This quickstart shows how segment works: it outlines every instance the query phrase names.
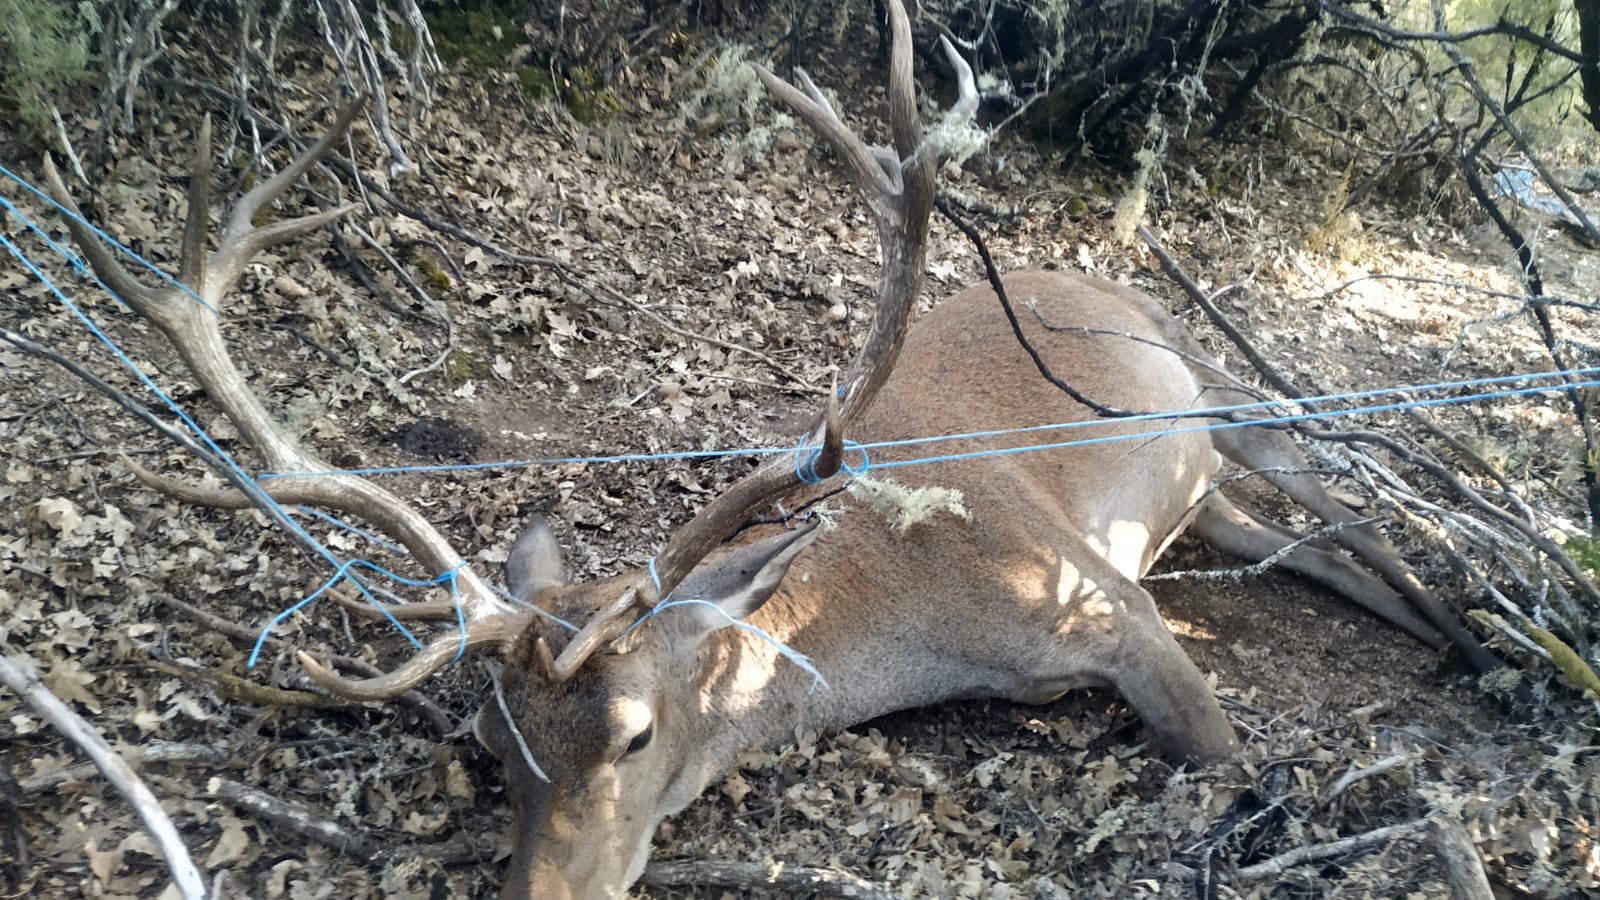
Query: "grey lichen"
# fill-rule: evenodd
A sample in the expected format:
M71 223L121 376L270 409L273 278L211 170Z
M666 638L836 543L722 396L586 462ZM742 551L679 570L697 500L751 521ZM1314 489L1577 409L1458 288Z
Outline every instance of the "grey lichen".
M902 534L914 526L932 519L941 512L970 522L972 515L964 504L964 495L958 490L936 486L909 488L892 480L861 477L852 481L848 489L853 497L884 518L896 534Z

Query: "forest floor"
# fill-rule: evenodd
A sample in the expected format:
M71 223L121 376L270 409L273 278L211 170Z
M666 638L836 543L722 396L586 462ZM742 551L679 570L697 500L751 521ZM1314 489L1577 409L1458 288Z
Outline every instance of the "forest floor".
M1430 817L1460 823L1504 895L1569 896L1600 888L1600 758L1591 751L1596 711L1551 683L1532 685L1549 703L1514 717L1455 660L1435 655L1339 600L1280 574L1238 580L1156 582L1151 589L1185 648L1214 680L1245 747L1236 760L1178 774L1115 694L1081 691L1042 707L978 701L906 712L742 757L740 768L658 832L654 858L840 867L903 897L1449 896ZM671 56L624 71L615 89L625 108L603 123L577 124L552 102L525 100L513 79L462 73L445 76L427 134L429 183L400 178L393 191L510 249L558 258L577 280L635 298L678 329L572 289L548 268L511 264L403 219L361 221L447 304L456 342L440 367L446 332L379 268L388 295L421 315L395 316L348 275L322 233L261 256L226 310L232 351L265 397L322 457L343 465L401 465L789 443L829 372L862 334L876 275L876 239L867 213L810 138L775 126L767 103L748 121L682 113L695 68ZM115 454L173 473L194 465L60 369L0 349L0 647L30 657L52 689L133 756L166 744L188 749L140 765L207 872L228 871L231 897L491 897L502 874L509 817L500 765L463 730L441 735L415 704L262 707L207 672L302 689L292 648L394 662L407 648L391 630L318 606L286 623L256 670L244 668L250 643L165 602L175 597L251 632L328 578L253 513L195 512L139 487ZM1507 248L1442 192L1433 206L1380 191L1339 212L1340 166L1286 131L1255 142L1173 151L1146 220L1207 290L1238 284L1223 304L1271 360L1310 389L1349 390L1550 368L1531 327L1495 318L1517 303L1473 288L1517 292ZM490 573L529 512L549 516L580 577L634 567L739 468L733 464L639 463L391 476L384 484L414 499ZM39 718L7 693L0 696L0 879L4 896L149 898L169 880L127 805ZM1117 245L1109 221L1126 179L1085 164L1062 176L1057 160L1009 137L943 180L947 190L1005 214L972 214L1004 270L1031 264L1090 270L1162 297L1225 359L1236 359L1140 245ZM154 260L172 261L196 112L179 108L113 168L98 211L112 230ZM1572 504L1578 445L1566 406L1544 395L1520 402L1440 412L1440 422L1496 457L1538 503ZM62 305L11 262L0 266L3 321L134 389ZM68 291L224 443L238 444L152 330L51 263ZM366 858L317 844L224 798L227 784L245 784L334 820L396 854ZM976 254L956 229L936 218L929 248L927 304L982 277ZM1542 243L1552 293L1600 296L1597 255L1550 231ZM422 687L452 724L470 721L489 683L478 664L463 664ZM1249 866L1387 826L1402 826L1364 849L1270 872ZM882 96L868 77L819 66L859 122L876 122ZM1228 568L1229 561L1186 539L1160 565L1170 570ZM757 896L752 890L642 886L640 897ZM358 538L310 523L340 552L374 554ZM687 332L756 347L776 364L683 336ZM39 167L0 144L6 164L39 181ZM1413 553L1423 577L1449 580L1441 562ZM231 165L219 173L219 204L240 184ZM1441 284L1363 279L1377 273L1437 278ZM297 108L309 133L326 110Z

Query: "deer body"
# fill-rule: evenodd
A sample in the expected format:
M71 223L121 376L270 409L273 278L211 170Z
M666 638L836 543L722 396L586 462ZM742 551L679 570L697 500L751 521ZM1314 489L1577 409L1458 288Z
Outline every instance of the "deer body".
M821 687L762 638L712 619L693 624L695 607L671 609L645 622L628 650L593 658L573 682L602 682L597 692L616 704L649 707L651 771L629 776L626 758L611 760L633 712L621 711L610 730L564 705L526 657L531 641L565 639L541 623L532 626L512 653L506 688L514 710L538 711L525 736L535 761L582 759L589 770L569 775L588 789L566 800L533 777L511 779L523 796L522 829L512 860L549 861L508 879L508 895L591 897L617 891L638 876L655 826L729 771L739 750L782 743L800 724L825 732L898 710L959 698L994 696L1037 704L1077 687L1110 684L1123 693L1177 759L1208 763L1232 752L1235 739L1205 680L1172 638L1138 579L1193 515L1221 460L1207 433L1160 434L1172 421L1112 424L1108 430L1149 432L1151 439L913 467L894 472L907 487L934 486L961 490L970 520L945 511L900 533L878 512L841 493L836 527L807 542L746 620L810 659L829 684ZM1094 415L1040 377L1012 334L987 283L948 298L911 331L894 372L863 423L863 441L1074 421ZM1169 410L1205 404L1205 393L1184 361L1173 352L1113 336L1051 331L1034 321L1026 332L1054 372L1105 403ZM1067 273L1022 271L1005 279L1018 302L1034 300L1045 319L1167 342L1190 342L1154 301L1120 286ZM746 533L735 549L705 561L673 596L721 601L728 592L707 585L739 578L729 561L745 548L785 542L790 531L769 525ZM578 620L592 613L633 575L594 584L547 587L528 600ZM488 711L479 719L479 735L515 770L519 753L502 717ZM630 858L607 861L596 836L619 833ZM1063 440L1059 431L1024 436L1038 443Z
M1172 641L1137 580L1190 519L1220 461L1206 433L1187 434L891 470L888 476L910 488L935 487L961 491L970 520L944 511L899 533L882 515L845 495L837 527L799 556L775 596L750 619L812 658L832 687L805 695L806 722L818 729L844 727L893 710L965 697L996 696L1027 702L1047 701L1076 686L1112 683L1143 693L1132 681L1188 684L1187 703L1166 708L1154 697L1143 711L1180 757L1213 760L1228 750L1232 739L1197 671ZM1011 333L991 289L984 283L947 299L913 328L893 374L864 420L861 441L873 441L1074 421L1095 415L1042 379ZM1172 353L1144 345L1107 366L1118 338L1047 331L1033 322L1027 333L1054 372L1106 404L1178 409L1203 404L1202 390L1183 362ZM1170 319L1157 309L1134 307L1109 283L1064 273L1023 271L1006 277L1008 292L1020 302L1035 298L1048 319L1165 341ZM1082 432L1045 432L1005 438L1001 444L1056 442L1080 435L1161 431L1174 426L1169 421L1109 425ZM951 453L979 448L976 443L918 446L913 453ZM782 662L776 670L805 689L811 677ZM729 641L768 646L744 632L727 628ZM779 740L792 735L793 722L775 734Z

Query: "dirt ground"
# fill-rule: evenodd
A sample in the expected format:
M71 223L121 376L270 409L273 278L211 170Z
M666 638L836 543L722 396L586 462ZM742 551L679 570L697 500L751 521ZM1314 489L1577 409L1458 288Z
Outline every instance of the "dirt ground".
M1503 896L1579 896L1600 885L1600 766L1590 751L1596 712L1543 681L1530 686L1551 705L1513 717L1463 670L1341 602L1282 575L1219 582L1159 582L1151 588L1186 649L1215 682L1246 746L1238 759L1198 773L1175 773L1115 695L1083 691L1041 708L982 701L907 712L743 757L740 769L658 833L654 858L842 868L903 897L1450 896L1432 831L1403 829L1364 848L1263 874L1249 869L1288 852L1434 817L1461 824ZM508 248L559 258L578 279L632 296L677 328L571 289L546 268L508 263L404 220L357 219L449 308L456 344L446 356L446 331L379 266L379 284L416 315L400 316L373 302L320 234L260 257L228 310L227 338L262 395L325 458L347 468L786 443L829 371L863 333L877 250L869 218L809 139L775 127L766 105L753 123L685 121L679 112L694 83L683 59L625 71L618 117L584 126L497 76L449 75L428 132L429 183L400 179L394 191ZM121 451L160 471L196 473L192 463L53 365L0 349L0 647L32 659L50 688L130 753L186 748L140 765L207 872L227 872L230 897L489 897L497 889L509 817L499 765L463 730L489 683L476 662L455 667L422 688L445 721L410 703L293 708L250 699L241 683L305 689L292 647L393 663L407 647L390 629L320 606L285 623L257 669L245 669L250 633L329 577L251 513L196 512L141 489L115 455ZM1155 228L1204 286L1243 285L1225 303L1271 359L1310 387L1354 389L1547 367L1525 325L1487 323L1511 302L1447 286L1368 281L1328 296L1329 288L1367 273L1410 273L1503 290L1513 285L1504 250L1477 221L1372 206L1334 227L1311 220L1338 166L1285 140L1177 153L1149 214ZM527 513L549 515L581 576L635 567L744 463L564 465L385 479L452 535L476 567L492 573ZM53 730L8 693L0 697L0 875L6 897L154 897L168 878L128 808ZM1116 245L1107 227L1122 176L1083 165L1063 177L1056 160L1009 136L944 182L1004 216L977 217L1004 269L1035 263L1087 268L1161 296L1231 361L1144 249ZM94 212L142 254L171 264L195 116L181 108L115 169ZM1439 415L1441 421L1506 456L1539 502L1570 502L1571 417L1547 397ZM227 446L244 450L152 331L53 262L47 270ZM2 321L133 390L132 383L26 271L0 263ZM228 786L248 785L368 837L371 846L344 854L255 814ZM930 245L928 303L981 276L974 253L956 230L936 220ZM1576 295L1600 291L1596 257L1551 234L1543 250L1561 263L1548 277ZM854 116L875 116L881 92L824 63L818 80L845 79ZM1227 568L1230 562L1186 539L1161 564L1167 570ZM644 897L769 896L756 889L644 885ZM361 539L310 522L340 552L376 554ZM758 348L773 364L685 337L683 331ZM1441 565L1395 528L1425 578L1443 577ZM219 204L237 193L242 173L228 165L219 173ZM37 180L38 165L0 144L6 164ZM166 601L175 598L222 620L200 620ZM18 198L21 209L60 230L37 204ZM297 108L310 132L326 111Z

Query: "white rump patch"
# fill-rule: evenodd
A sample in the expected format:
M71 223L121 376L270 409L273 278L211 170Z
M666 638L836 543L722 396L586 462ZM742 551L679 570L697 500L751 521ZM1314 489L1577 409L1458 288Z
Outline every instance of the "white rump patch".
M848 487L849 493L885 519L896 534L903 533L913 526L931 519L942 511L966 521L971 521L971 514L964 504L964 495L958 490L935 486L930 486L911 489L892 480L861 477L853 480Z

